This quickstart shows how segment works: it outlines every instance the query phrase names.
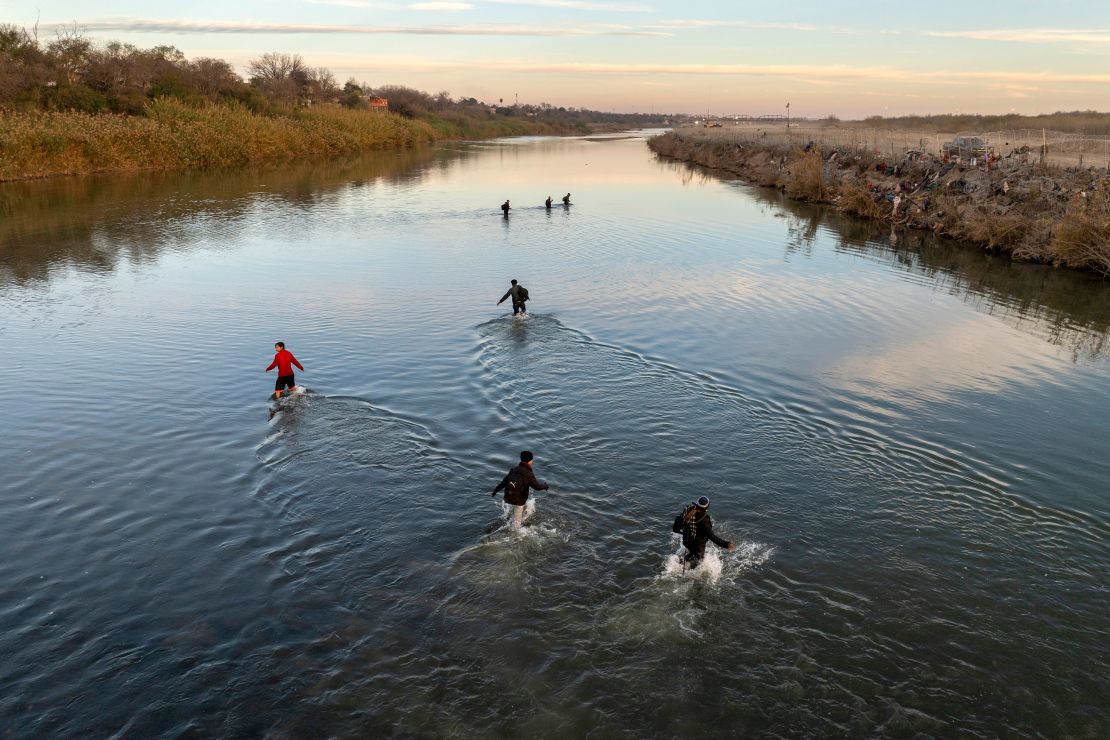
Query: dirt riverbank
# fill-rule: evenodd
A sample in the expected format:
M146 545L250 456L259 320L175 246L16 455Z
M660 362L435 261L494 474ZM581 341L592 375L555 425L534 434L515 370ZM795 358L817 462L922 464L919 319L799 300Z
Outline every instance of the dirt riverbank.
M792 143L765 140L747 133L688 127L663 134L648 141L651 149L660 155L728 172L756 184L775 187L798 200L829 204L854 215L932 232L981 245L983 249L1010 254L1012 258L1110 274L1110 178L1104 170L1058 168L1039 163L1034 153L1018 149L990 159L953 159L915 148L892 157L816 138Z

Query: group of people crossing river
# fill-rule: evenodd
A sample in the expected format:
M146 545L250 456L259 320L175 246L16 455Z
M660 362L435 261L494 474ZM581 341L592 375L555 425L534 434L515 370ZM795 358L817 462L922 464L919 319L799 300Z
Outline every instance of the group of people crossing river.
M696 569L704 558L707 543L711 542L730 551L734 549L734 544L716 535L708 511L710 503L708 497L702 496L687 506L674 520L672 531L681 535L686 552L683 560L684 568ZM519 464L512 467L492 491L491 497L504 490L503 501L511 507L510 526L515 529L522 528L525 509L531 490L550 490L548 483L536 477L533 470L534 454L529 450L520 451ZM286 347L282 340L275 343L275 356L266 370L279 369L273 399L280 399L283 392L297 390L293 366L303 371L304 367ZM510 288L496 304L512 298L513 315L526 314L526 303L529 299L528 290L512 278ZM564 201L569 202L569 192Z
M501 206L504 218L508 218L511 207L510 201L508 198ZM563 206L568 208L571 204L571 193L568 192L562 199ZM553 202L552 196L548 195L545 201L545 207L548 211L552 208Z

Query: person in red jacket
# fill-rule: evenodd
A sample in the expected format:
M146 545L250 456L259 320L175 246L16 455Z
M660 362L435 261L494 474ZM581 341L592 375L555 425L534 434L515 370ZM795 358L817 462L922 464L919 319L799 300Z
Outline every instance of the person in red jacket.
M274 344L276 353L272 363L266 368L266 372L278 367L278 376L275 386L274 398L280 398L282 391L287 388L292 391L296 390L295 378L292 365L303 371L304 369L292 353L285 349L285 342L279 341Z

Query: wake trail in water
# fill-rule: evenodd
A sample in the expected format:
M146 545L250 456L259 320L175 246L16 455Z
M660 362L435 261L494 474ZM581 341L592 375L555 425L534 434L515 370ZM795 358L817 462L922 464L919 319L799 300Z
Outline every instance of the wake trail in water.
M500 318L479 325L478 361L485 376L484 391L503 423L497 434L534 436L537 429L566 455L597 457L638 453L655 472L651 460L662 458L676 467L719 459L762 460L761 467L733 465L741 479L774 479L794 468L834 466L842 475L885 486L895 499L905 499L905 512L928 518L937 507L951 512L965 508L1031 531L1062 530L1100 547L1110 528L1095 515L1031 503L1013 487L1019 473L964 446L956 450L941 442L903 433L894 420L865 409L848 398L819 402L812 397L781 400L757 397L708 372L687 370L663 359L598 340L547 315L532 315L526 323ZM690 482L675 480L678 491ZM587 480L573 481L582 488Z

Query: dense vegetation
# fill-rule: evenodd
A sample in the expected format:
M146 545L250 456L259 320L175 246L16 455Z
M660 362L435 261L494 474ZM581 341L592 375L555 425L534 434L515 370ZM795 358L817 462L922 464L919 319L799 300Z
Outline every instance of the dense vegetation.
M172 45L144 49L116 42L98 45L74 27L43 44L34 33L13 25L0 25L0 180L56 174L237 164L275 157L335 156L368 149L403 146L445 138L477 138L529 134L583 133L595 125L640 126L661 122L662 116L606 113L547 105L487 105L473 98L453 98L446 92L431 94L398 85L373 86L350 79L341 87L328 69L311 67L297 54L267 53L249 62L246 80L225 60L207 58L188 59ZM375 96L388 98L390 113L370 109L368 99Z

